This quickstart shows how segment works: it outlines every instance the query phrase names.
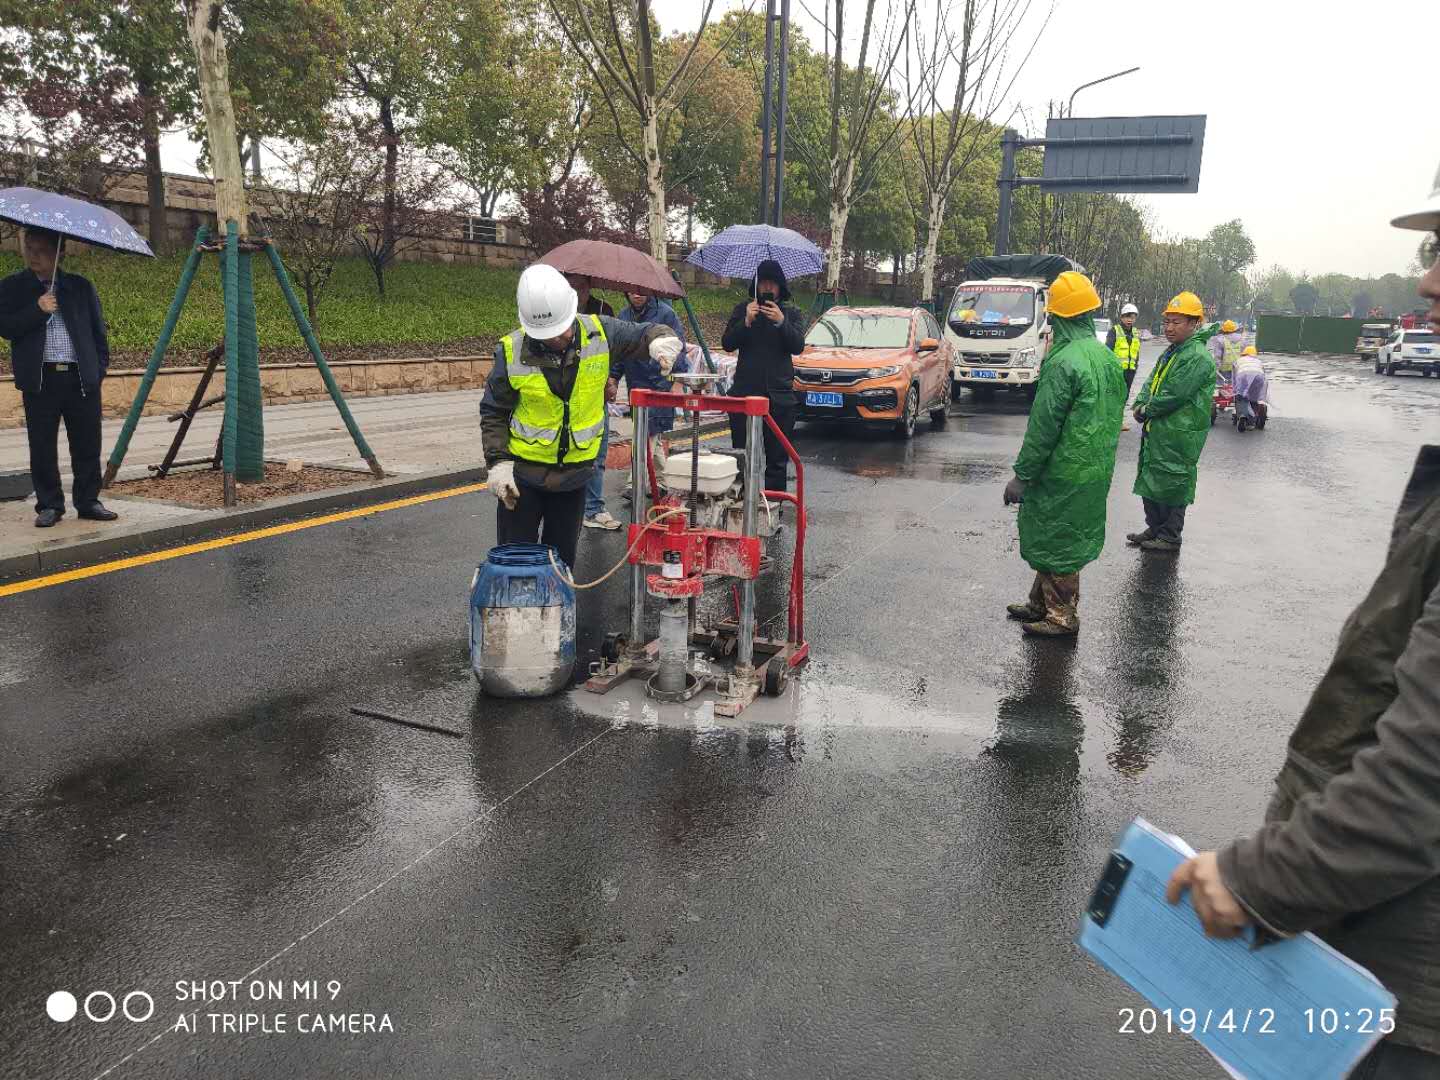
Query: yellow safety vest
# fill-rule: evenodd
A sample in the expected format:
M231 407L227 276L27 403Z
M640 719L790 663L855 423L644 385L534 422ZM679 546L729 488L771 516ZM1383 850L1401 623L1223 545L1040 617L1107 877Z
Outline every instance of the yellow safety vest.
M542 369L525 362L523 350L524 331L516 330L502 340L509 382L519 395L519 401L511 417L508 450L516 459L543 464L574 464L596 459L605 425L605 390L609 375L610 357L608 343L598 316L582 314L577 321L579 337L579 366L568 402L551 392ZM560 455L561 431L568 432L563 460Z
M1114 353L1120 363L1123 370L1131 370L1136 369L1141 345L1139 334L1132 328L1127 339L1124 327L1117 323L1114 327L1115 336Z
M1227 335L1223 341L1223 350L1220 371L1227 374L1232 372L1235 362L1242 353L1242 345Z
M1152 400L1159 388L1164 382L1175 359L1173 351L1162 369L1157 362L1156 368L1149 385L1149 396ZM1150 422L1148 418L1144 425L1144 431L1149 432Z

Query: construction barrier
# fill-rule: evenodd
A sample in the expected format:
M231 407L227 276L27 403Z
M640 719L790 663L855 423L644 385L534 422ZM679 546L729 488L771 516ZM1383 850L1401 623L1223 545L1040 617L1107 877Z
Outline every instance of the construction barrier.
M1364 319L1317 316L1260 315L1257 320L1258 330L1257 346L1261 352L1353 354Z

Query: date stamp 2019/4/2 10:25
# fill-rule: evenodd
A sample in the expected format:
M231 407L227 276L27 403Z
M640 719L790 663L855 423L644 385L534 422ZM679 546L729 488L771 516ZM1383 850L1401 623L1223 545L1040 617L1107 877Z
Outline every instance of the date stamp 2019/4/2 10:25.
M1387 1035L1395 1028L1395 1010L1391 1008L1359 1009L1306 1008L1293 1018L1274 1008L1168 1008L1160 1009L1143 1007L1118 1009L1118 1034L1177 1033L1191 1035L1212 1033L1270 1035L1279 1034L1288 1024L1298 1024L1301 1032L1308 1035L1332 1035L1344 1033Z

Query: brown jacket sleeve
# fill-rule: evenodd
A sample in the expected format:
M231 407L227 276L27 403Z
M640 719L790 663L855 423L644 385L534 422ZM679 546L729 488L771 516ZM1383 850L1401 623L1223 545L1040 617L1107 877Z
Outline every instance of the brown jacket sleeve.
M1440 876L1440 678L1440 589L1430 595L1395 669L1397 695L1376 724L1377 744L1355 755L1351 770L1336 777L1317 793L1301 800L1288 820L1271 823L1254 835L1219 852L1220 871L1227 886L1252 913L1278 933L1296 933L1332 924L1344 916L1370 909Z

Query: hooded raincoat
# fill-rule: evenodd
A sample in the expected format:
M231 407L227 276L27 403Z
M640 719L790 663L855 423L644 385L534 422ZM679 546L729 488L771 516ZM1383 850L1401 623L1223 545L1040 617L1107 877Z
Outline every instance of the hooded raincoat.
M1134 494L1166 506L1187 506L1195 501L1198 462L1210 429L1217 367L1205 343L1218 332L1218 324L1201 329L1177 346L1170 346L1160 357L1134 404L1146 417Z
M1107 503L1127 394L1123 373L1112 353L1097 341L1092 314L1073 318L1052 317L1053 343L1042 365L1025 438L1013 472L1027 484L1018 520L1022 556L1035 571L1054 574L1073 574L1100 555L1105 537Z

